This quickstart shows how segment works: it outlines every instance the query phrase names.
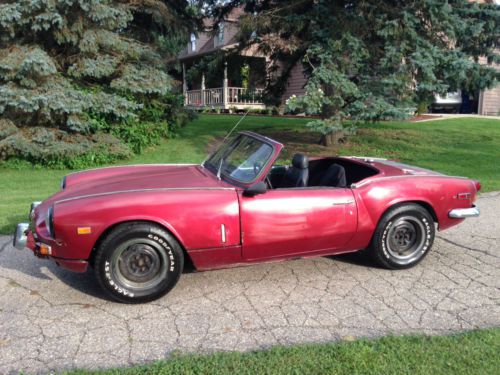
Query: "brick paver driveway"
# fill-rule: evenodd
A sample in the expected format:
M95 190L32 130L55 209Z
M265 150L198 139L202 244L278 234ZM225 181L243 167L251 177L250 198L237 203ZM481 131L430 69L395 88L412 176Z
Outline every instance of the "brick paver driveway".
M193 351L244 350L272 345L336 340L346 336L376 336L391 333L439 333L500 325L500 192L482 195L478 202L482 215L446 232L439 233L433 251L418 267L404 271L392 271L376 268L359 255L331 257L267 264L209 272L184 274L179 283L169 295L156 302L144 305L122 305L105 300L90 274L73 274L60 269L49 262L34 258L29 251L21 252L12 248L9 236L0 236L0 373L23 371L38 372L78 367L90 368L128 365L164 358L173 350Z

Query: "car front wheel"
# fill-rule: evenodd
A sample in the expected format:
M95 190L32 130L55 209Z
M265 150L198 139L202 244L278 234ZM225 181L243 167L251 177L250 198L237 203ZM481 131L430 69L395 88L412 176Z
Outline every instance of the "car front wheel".
M402 269L409 268L419 263L426 255L430 250L433 244L435 233L434 220L427 210L422 206L415 204L406 204L400 206L394 207L384 214L377 227L371 242L370 250L375 260L381 265L386 268L393 269Z
M173 236L162 228L153 224L142 222L132 222L119 225L110 232L96 248L95 263L95 275L102 288L115 300L126 303L140 303L154 300L168 293L176 284L182 272L184 261L181 246Z

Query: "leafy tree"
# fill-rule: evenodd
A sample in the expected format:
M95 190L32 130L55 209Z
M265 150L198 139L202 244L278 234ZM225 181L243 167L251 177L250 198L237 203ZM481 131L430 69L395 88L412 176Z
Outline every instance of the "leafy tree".
M231 0L214 9L214 16L221 18L234 7L244 5L246 11L241 20L240 49L255 44L275 62L280 62L281 69L269 87L269 93L280 97L291 68L296 62L302 62L309 77L305 95L289 101L290 108L311 113L320 113L323 120L311 122L311 126L324 134L323 143L330 144L334 132L342 129L346 121L368 121L406 117L415 111L417 103L430 99L434 94L461 89L472 92L494 85L500 76L493 67L479 63L482 57L489 63L499 62L498 47L500 32L500 7L490 4L479 4L465 0L428 0L414 1L392 0Z
M15 156L39 162L48 162L88 155L105 154L104 159L127 156L131 149L115 138L123 139L124 127L139 129L138 138L144 138L151 129L137 124L148 117L152 109L164 108L163 127L167 127L167 121L174 121L170 107L180 102L172 96L173 80L165 70L165 59L176 54L190 32L198 23L195 8L186 0L163 1L155 0L7 0L0 3L0 115L3 119L0 124L0 160ZM138 150L131 137L124 140ZM167 130L155 129L161 133Z

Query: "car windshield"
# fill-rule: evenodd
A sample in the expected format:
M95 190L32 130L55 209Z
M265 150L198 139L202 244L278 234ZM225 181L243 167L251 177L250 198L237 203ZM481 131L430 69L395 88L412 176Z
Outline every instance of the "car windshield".
M245 135L239 135L233 139L222 144L217 151L208 158L204 164L205 167L220 177L229 177L240 182L247 183L254 181L265 166L269 160L273 152L272 146L252 137Z

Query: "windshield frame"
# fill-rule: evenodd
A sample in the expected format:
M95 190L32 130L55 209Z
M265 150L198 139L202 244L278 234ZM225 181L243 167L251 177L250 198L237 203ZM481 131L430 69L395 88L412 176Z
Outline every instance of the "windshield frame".
M236 186L244 188L251 186L257 182L262 181L269 172L273 164L278 157L283 148L282 144L264 136L252 132L242 131L234 137L229 139L224 142L213 152L209 155L201 165L208 171L212 173L217 178ZM226 147L229 144L234 142L238 139L243 137L252 138L271 147L272 151L266 162L265 162L260 171L253 180L247 182L239 180L227 174L221 173L220 178L217 175L219 167L218 165L214 165L208 162L222 147Z

